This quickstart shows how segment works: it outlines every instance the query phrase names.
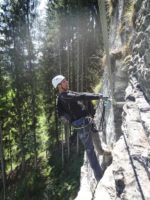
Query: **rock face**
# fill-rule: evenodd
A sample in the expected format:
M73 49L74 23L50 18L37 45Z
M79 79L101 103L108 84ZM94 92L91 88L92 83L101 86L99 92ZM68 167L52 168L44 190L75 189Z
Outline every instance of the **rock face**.
M75 200L97 200L101 199L106 200L114 200L118 199L129 200L133 199L140 200L150 200L150 103L149 105L150 99L150 0L134 0L134 10L133 19L134 29L128 24L128 20L121 16L125 16L125 12L128 5L128 1L118 0L114 9L112 19L110 25L110 47L111 51L113 90L114 99L111 104L106 109L105 116L107 120L106 132L100 131L99 133L103 146L112 150L112 162L107 165L107 162L102 162L107 160L107 157L99 156L100 163L105 165L106 169L102 178L98 184L96 183L85 155L85 160L84 165L81 170L81 183L80 190ZM101 115L102 105L100 101L97 109L96 118L97 126L99 126ZM117 32L121 23L126 24L122 33L118 36ZM121 53L122 47L126 45L127 42L129 45L129 52ZM104 72L104 77L103 92L107 87L108 77L107 80Z

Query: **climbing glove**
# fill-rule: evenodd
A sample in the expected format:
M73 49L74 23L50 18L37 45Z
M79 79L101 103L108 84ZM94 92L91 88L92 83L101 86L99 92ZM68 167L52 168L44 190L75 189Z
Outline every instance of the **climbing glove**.
M106 101L110 98L107 96L105 96L101 93L99 93L99 98L105 101Z
M111 99L109 97L105 96L106 97L103 97L104 106L108 108L111 106Z
M108 101L109 99L109 97L108 96L104 96L101 98L105 101Z

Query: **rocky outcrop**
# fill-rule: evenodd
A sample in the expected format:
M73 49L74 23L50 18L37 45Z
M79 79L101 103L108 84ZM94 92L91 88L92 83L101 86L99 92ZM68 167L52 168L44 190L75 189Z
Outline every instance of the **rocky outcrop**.
M134 27L128 26L128 21L123 16L125 13L128 1L118 0L115 6L110 27L110 42L112 54L111 55L113 91L113 100L106 110L105 116L107 121L106 132L99 131L103 146L112 150L112 163L107 166L102 178L97 185L95 181L88 165L88 162L85 158L85 164L81 170L81 187L76 200L86 199L87 200L97 200L101 199L106 200L113 200L120 199L129 200L133 199L140 200L150 200L150 103L150 51L150 0L136 0L132 2L134 5L133 21ZM100 101L97 109L96 120L98 127L101 116L102 105ZM108 78L104 72L103 90L108 90ZM121 22L126 22L124 28L119 37L118 32ZM123 48L127 43L130 50L124 53L124 49ZM99 156L100 163L108 159L101 156Z
M144 199L149 200L150 198L149 193L150 195L150 147L145 128L143 126L140 109L141 103L139 100L142 99L145 101L143 98L143 93L129 84L129 85L126 91L126 96L127 100L123 107L123 115L122 134L123 134L115 144L113 150L113 161L110 167L108 167L96 190L95 194L94 199L97 200L101 197L105 197L104 199L112 200L113 199L139 199L139 200ZM143 102L142 110L148 111L150 107L146 102Z

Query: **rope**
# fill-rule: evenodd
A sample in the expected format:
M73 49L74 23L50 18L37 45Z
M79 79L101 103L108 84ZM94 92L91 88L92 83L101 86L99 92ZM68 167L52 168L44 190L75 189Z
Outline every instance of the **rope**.
M106 122L105 117L106 119L105 115L106 111L105 113L106 109L106 104L103 100L102 105L103 109L102 107L102 113L99 126L98 127L98 131L102 131L104 136L104 139L103 137L105 144L106 142Z
M103 106L102 114L101 118L98 130L100 131L102 131L100 130L105 131L104 128L105 114L105 105L104 100L102 104ZM102 128L102 129L99 128L103 127Z
M149 172L150 159L148 158L144 158L143 156L139 155L134 155L132 156L134 160L138 161L144 168L147 174L149 181L150 179L150 170Z
M130 152L130 148L127 141L125 134L126 133L123 133L123 137L125 142L125 144L127 148L128 153L131 164L134 174L137 184L138 185L142 200L146 200L144 194L139 180L138 175L136 171L136 168L134 164L133 159Z
M98 3L100 15L100 20L102 33L104 49L106 56L106 65L104 74L105 80L105 84L103 80L103 85L106 85L105 90L103 88L103 95L105 92L105 95L110 97L112 99L111 103L113 104L113 88L112 77L111 66L111 62L109 48L109 39L108 28L106 14L105 0L98 0ZM103 124L103 130L105 138L105 142L107 142L106 131L106 126L107 125ZM105 115L106 117L106 115L105 111L103 115ZM104 119L103 121L105 121Z

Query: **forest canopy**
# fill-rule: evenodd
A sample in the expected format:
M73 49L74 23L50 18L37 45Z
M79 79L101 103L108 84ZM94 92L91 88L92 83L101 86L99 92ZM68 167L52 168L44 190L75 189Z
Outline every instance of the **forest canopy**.
M55 110L55 101L56 93L51 84L51 79L58 74L62 74L67 77L70 83L70 88L79 91L91 91L95 84L99 82L102 74L102 69L100 61L103 52L99 17L98 0L50 0L46 2L45 12L45 16L41 16L39 11L40 1L36 0L6 0L0 2L0 156L1 160L0 181L0 199L43 199L65 199L65 192L68 191L68 195L75 197L79 184L79 167L82 163L82 158L83 152L81 147L80 153L76 154L75 134L72 130L68 130L73 145L71 150L72 158L67 158L66 147L64 144L64 159L67 159L67 166L62 166L62 158L59 156L62 151L62 140L66 141L65 135L66 131L59 123ZM70 175L65 179L67 173Z

